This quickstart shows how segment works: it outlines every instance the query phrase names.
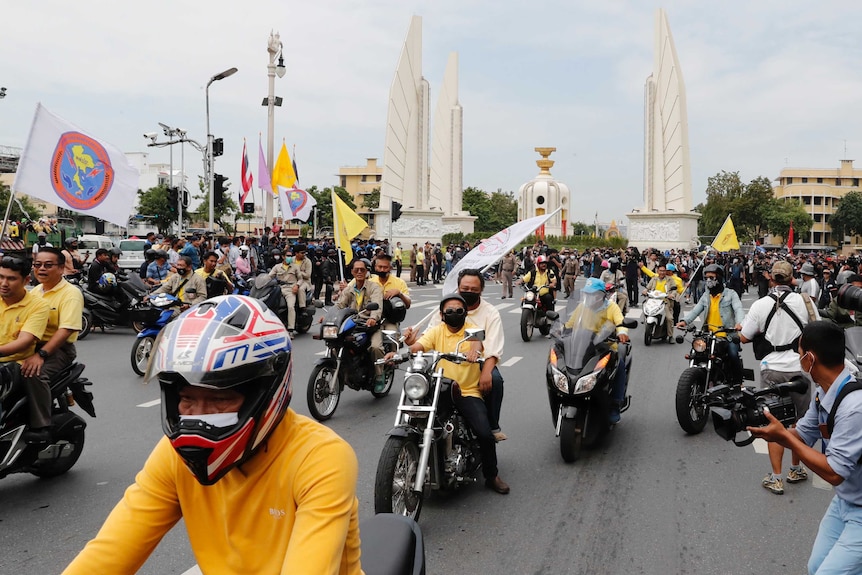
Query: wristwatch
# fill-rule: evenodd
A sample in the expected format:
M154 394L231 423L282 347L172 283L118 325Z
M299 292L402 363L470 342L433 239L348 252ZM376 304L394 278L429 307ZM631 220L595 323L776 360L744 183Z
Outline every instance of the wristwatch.
M43 349L39 349L37 353L42 359L47 359L49 355L49 353Z

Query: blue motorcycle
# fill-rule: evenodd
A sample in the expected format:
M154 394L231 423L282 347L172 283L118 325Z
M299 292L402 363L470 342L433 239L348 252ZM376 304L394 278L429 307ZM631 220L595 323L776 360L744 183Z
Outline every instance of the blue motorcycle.
M143 328L137 335L131 351L131 362L134 372L141 376L145 374L151 352L156 338L164 326L168 324L174 317L174 308L183 305L179 298L170 294L160 293L149 298L147 307L143 307L132 312L136 316L133 320L142 324Z

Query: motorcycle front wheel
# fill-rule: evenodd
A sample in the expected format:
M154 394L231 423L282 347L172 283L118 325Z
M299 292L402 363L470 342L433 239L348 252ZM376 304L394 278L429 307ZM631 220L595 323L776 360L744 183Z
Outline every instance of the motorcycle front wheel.
M563 460L567 463L572 463L579 459L583 444L584 427L586 423L586 415L587 411L584 409L579 409L576 414L576 418L563 418L561 423L560 436L560 450Z
M51 460L40 460L32 467L30 471L34 476L42 478L52 478L63 474L70 470L75 464L81 455L84 446L85 436L83 425L81 428L75 431L73 436L67 440L57 442L61 448L67 444L71 445L73 450L71 454L63 458Z
M682 429L688 434L697 434L703 431L709 416L709 410L702 400L706 390L706 370L695 367L689 367L681 373L677 386L675 399L677 419Z
M521 314L520 327L522 340L526 342L530 341L533 334L534 327L533 320L533 310L529 309L523 309Z
M408 517L418 522L422 506L424 494L414 490L415 481L419 466L419 449L415 442L403 437L390 436L387 439L380 457L376 473L374 497L375 514L384 513L392 513Z
M145 374L155 338L151 336L136 339L131 352L131 362L132 368L136 374L142 376Z
M645 346L650 346L652 342L654 327L655 329L655 324L651 323L646 323L644 331L644 342Z
M81 340L85 339L90 332L92 328L92 319L91 312L85 308L82 313L82 327L78 335L77 340Z
M327 364L315 366L309 378L307 393L307 401L310 413L317 421L325 421L332 417L340 400L341 386L332 380L335 375L335 366Z

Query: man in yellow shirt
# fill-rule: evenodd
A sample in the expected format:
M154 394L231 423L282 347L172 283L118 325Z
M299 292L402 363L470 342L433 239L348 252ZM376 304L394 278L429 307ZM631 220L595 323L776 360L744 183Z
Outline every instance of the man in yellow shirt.
M74 343L82 326L83 298L81 290L64 280L65 256L58 248L46 247L40 250L33 263L36 278L39 283L30 293L48 304L49 314L45 330L36 347L37 352L22 361L21 369L28 391L31 427L28 440L33 442L37 440L46 442L50 440L52 401L50 389L50 382L52 377L73 363L77 355Z
M541 255L536 258L536 268L527 273L522 277L522 281L529 287L535 286L539 286L539 290L538 295L546 311L554 311L554 294L558 283L558 279L553 269L549 269L547 256Z
M27 259L11 256L4 256L0 261L0 363L15 361L20 363L35 353L37 343L44 335L49 316L49 304L26 289L31 270L31 263ZM50 389L47 390L47 401L45 397L46 390L37 385L26 385L30 414L31 428L24 437L26 442L39 443L50 438Z
M171 275L156 289L150 294L166 293L175 296L186 305L186 307L199 303L207 298L207 288L205 279L192 271L192 259L188 256L180 255L174 267L177 272Z
M479 388L480 368L476 362L481 346L481 342L464 343L461 349L455 349L458 342L464 338L466 328L476 326L466 323L467 313L467 304L459 293L444 296L440 304L440 312L443 323L430 328L409 348L411 352L434 350L449 352L461 351L467 354L468 362L457 364L446 361L440 363L446 377L458 382L462 395L455 399L456 406L478 438L481 450L482 468L486 486L501 494L509 494L510 488L498 475L496 448L496 441L489 423L487 410Z
M182 518L201 572L205 574L258 574L361 575L356 487L358 463L352 448L333 431L290 410L292 359L288 332L275 313L253 298L231 295L210 299L166 326L151 359L147 380L159 380L163 410L162 426L166 436L157 445L141 471L96 536L64 571L68 575L136 573L165 534Z
M677 298L680 292L680 288L674 275L669 272L665 263L658 263L655 273L641 263L640 270L651 279L644 291L645 294L651 291L660 291L667 294L667 298L665 301L665 320L667 341L671 344L674 340L673 305Z
M382 252L374 259L375 277L370 280L379 283L383 293L383 318L382 329L389 330L398 330L404 314L410 307L412 303L408 286L399 276L391 274L392 266L392 257ZM392 306L392 298L400 299L403 303L402 313Z

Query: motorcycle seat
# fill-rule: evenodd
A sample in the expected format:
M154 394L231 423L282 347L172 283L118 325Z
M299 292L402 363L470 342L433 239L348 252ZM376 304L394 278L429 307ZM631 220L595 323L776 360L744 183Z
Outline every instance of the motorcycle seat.
M416 522L406 517L392 514L378 514L361 522L360 526L362 554L362 568L366 575L417 575L425 573L424 545L421 530Z

